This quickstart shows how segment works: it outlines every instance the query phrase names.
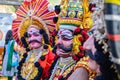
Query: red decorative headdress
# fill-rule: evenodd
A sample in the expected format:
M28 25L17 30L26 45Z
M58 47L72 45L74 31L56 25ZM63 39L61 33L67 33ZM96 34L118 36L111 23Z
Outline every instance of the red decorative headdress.
M21 5L17 11L16 13L17 17L18 18L14 20L12 26L12 30L14 39L16 40L18 44L22 46L23 45L21 41L21 37L23 37L25 32L26 32L29 27L30 24L37 23L38 26L39 24L39 27L45 30L49 37L50 35L50 33L53 32L54 28L55 28L55 24L53 22L53 18L55 15L55 13L48 10L48 6L49 2L46 0L33 0L27 1L25 0Z

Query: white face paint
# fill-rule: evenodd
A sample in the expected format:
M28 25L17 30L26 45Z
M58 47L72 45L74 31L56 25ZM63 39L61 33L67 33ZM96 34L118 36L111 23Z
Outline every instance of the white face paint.
M56 43L56 45L60 44L64 46L66 48L68 48L72 45L73 41L73 35L72 31L65 29L60 29L58 32L58 39ZM64 57L70 55L71 51L67 52L65 51L61 48L57 46L56 53L58 55Z
M72 31L64 29L60 29L58 33L58 37L60 38L60 36L63 40L67 41L65 40L69 40L73 39L73 35Z
M30 27L28 30L28 41L31 48L36 49L41 47L42 45L42 38L43 38L41 34L40 34L38 29L33 26L35 25L31 25L34 27Z

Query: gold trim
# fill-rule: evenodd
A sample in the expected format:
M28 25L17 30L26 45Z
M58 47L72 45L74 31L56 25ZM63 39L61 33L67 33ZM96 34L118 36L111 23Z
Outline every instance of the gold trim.
M48 35L49 37L49 32L44 22L36 17L34 15L33 17L29 17L24 20L23 21L20 26L19 29L19 36L22 37L23 37L25 32L27 31L30 26L30 25L34 25L37 26L37 27L42 29L45 30L45 31Z
M96 75L96 72L90 69L88 61L89 57L84 57L79 61L78 61L74 68L75 71L76 69L81 67L85 68L88 72L89 78L89 80L94 79L95 79Z

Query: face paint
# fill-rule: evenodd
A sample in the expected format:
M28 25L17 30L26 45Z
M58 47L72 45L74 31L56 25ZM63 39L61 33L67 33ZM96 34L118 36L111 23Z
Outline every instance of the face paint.
M60 38L65 41L68 41L73 39L73 34L70 30L66 30L62 29L60 30L59 30L58 34L58 38Z
M58 39L56 43L56 48L53 48L57 50L53 50L56 51L56 54L62 56L70 55L70 54L72 50L73 36L73 35L72 31L64 29L61 29L59 30L57 36L58 34Z
M61 47L59 48L65 51L65 52L69 52L72 51L72 43L69 47L65 47L63 44L59 44L56 46Z
M38 29L34 27L30 27L28 30L28 40L30 47L34 49L35 47L35 49L41 47L42 45L42 35L40 34ZM33 26L33 25L32 24L32 26Z
M28 33L28 37L31 37L32 35L36 36L36 37L40 35L39 32L30 32L32 33Z

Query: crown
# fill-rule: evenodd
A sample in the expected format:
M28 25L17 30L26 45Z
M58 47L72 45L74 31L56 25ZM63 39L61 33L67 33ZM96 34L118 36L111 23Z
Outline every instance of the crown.
M60 5L56 5L55 8L56 16L58 16L54 18L54 22L58 23L57 24L57 29L62 23L62 25L66 24L71 25L75 25L76 27L80 27L82 29L87 29L89 30L92 26L92 21L91 12L89 10L89 4L87 0L61 0L61 1Z
M53 21L53 16L54 18L55 14L53 11L49 11L48 8L49 2L46 0L27 0L27 1L25 0L20 6L16 12L17 18L13 21L12 26L12 32L13 36L17 43L21 46L23 46L23 44L21 40L22 37L24 37L24 33L27 32L27 31L30 26L30 25L34 25L37 26L45 31L49 37L50 39L51 35L50 34L52 33L55 27L55 25Z

